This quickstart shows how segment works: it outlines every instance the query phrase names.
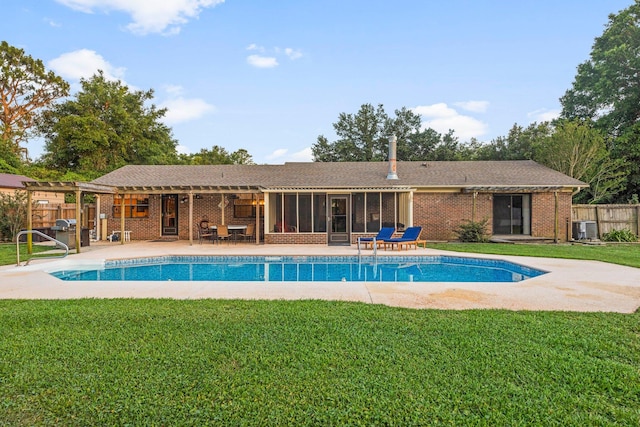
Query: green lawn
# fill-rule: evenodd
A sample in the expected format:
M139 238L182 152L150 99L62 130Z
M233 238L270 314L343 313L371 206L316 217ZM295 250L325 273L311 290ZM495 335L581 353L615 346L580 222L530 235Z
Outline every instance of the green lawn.
M16 244L15 243L0 243L0 265L16 264ZM20 258L21 262L28 260L30 258L37 258L39 253L40 253L52 250L52 246L46 246L35 243L33 245L33 255L27 255L27 247L26 243L22 243L19 245L20 249ZM42 254L47 256L50 254Z
M427 248L463 252L467 252L491 254L557 258L595 260L640 268L640 244L609 244L605 245L561 244L513 244L491 243L428 243Z
M480 311L413 310L355 303L313 301L123 300L0 301L0 426L53 425L415 425L638 425L640 421L640 314Z

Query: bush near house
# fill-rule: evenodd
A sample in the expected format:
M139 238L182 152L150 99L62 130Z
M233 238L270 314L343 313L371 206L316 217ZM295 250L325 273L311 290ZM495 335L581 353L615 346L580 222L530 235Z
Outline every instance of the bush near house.
M481 221L475 221L467 220L456 228L454 232L458 237L461 242L470 243L481 243L488 242L489 240L487 229L489 220L485 219Z
M15 241L16 234L22 229L26 227L27 210L27 196L25 192L21 191L16 191L15 194L8 194L0 193L0 238L3 240Z

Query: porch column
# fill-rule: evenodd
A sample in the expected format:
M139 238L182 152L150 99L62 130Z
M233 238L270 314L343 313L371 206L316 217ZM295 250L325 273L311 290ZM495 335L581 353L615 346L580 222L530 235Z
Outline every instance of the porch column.
M219 205L219 206L221 209L221 224L224 225L225 225L225 207L226 209L225 202L225 194L223 193L221 193L221 201Z
M256 193L256 217L255 234L255 238L256 244L259 244L260 228L259 226L260 222L260 193Z
M101 195L99 194L95 194L96 198L95 217L94 222L96 229L96 241L100 241L101 239L101 221L100 217L101 201Z
M409 225L412 226L414 225L413 221L414 201L414 197L413 199L414 194L413 191L409 191L408 204L408 213Z
M121 216L120 221L120 244L124 246L125 238L125 203L126 193L123 193L121 199L121 207L120 212Z
M559 218L559 208L558 195L558 191L554 191L554 200L555 204L554 209L554 243L558 243L558 232L559 222L558 224Z
M81 216L82 208L82 192L79 190L75 190L75 197L76 201L75 206L76 226L75 235L76 253L81 253L81 241L82 219L82 214Z
M191 247L193 244L193 193L191 190L188 194L189 202L188 211L189 209L189 222L188 226L189 232L189 243Z

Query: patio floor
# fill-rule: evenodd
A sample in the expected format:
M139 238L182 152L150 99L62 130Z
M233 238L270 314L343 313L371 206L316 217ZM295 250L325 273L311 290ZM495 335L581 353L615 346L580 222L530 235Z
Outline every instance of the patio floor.
M358 254L356 246L295 245L217 244L206 243L189 245L189 241L133 241L125 244L106 242L91 242L91 246L82 248L83 253L71 255L63 260L36 260L27 266L0 266L0 299L143 298L165 298L188 299L214 298L227 299L316 299L354 301L411 308L456 309L480 309L497 308L515 310L599 311L629 313L636 311L640 306L640 269L593 261L454 253L422 248L406 251L378 251L379 256L401 255L452 255L464 257L503 259L547 271L545 275L517 283L435 283L349 282L317 282L311 283L289 282L144 282L96 282L84 281L70 282L60 280L43 271L55 265L90 264L100 260L168 255L352 255Z

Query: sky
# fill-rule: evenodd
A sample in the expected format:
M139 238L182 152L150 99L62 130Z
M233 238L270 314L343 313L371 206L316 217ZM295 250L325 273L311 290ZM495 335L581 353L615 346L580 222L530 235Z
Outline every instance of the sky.
M289 161L312 161L311 148L321 134L333 142L336 138L333 128L341 113L356 114L363 104L382 105L389 116L404 106L420 115L424 126L445 134L451 128L462 143L474 138L485 143L507 134L514 124L523 126L557 117L561 109L559 98L571 87L578 65L588 59L595 38L601 36L610 16L630 6L635 0L314 0L23 0L3 2L1 38L21 49L70 82L73 92L79 89L79 80L102 70L109 79L120 80L133 90L154 90L153 104L168 110L163 120L171 128L180 152L191 153L218 145L230 152L245 148L257 163L279 164ZM43 141L33 140L26 143L32 160L42 154Z

